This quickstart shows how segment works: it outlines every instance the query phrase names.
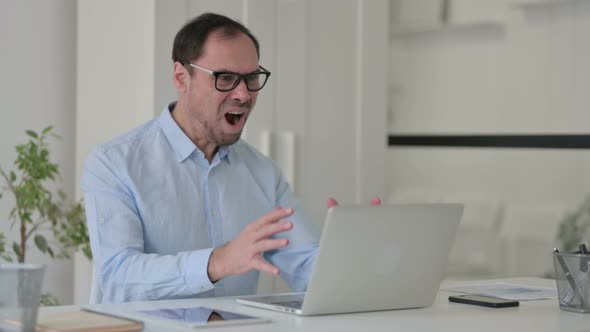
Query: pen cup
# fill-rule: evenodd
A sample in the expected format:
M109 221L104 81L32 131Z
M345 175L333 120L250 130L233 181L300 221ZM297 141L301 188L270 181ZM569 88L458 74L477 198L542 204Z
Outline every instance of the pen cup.
M45 266L34 264L8 264L0 263L0 331L35 332L35 327Z
M590 255L586 254L570 253L565 253L553 252L553 259L558 293L558 297L560 309L573 312L584 313L590 312Z

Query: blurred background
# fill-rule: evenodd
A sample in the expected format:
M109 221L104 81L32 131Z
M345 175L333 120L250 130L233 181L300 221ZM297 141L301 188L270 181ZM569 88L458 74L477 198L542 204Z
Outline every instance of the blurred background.
M488 278L510 276L549 276L552 270L551 249L558 245L558 228L568 215L579 209L590 189L590 111L590 47L585 33L590 30L590 0L172 0L168 1L146 0L0 0L0 167L12 169L16 145L26 141L25 129L39 130L51 124L62 138L51 142L51 152L62 176L59 185L71 197L81 199L79 184L84 159L93 147L157 116L176 95L171 79L171 45L175 34L186 21L207 10L225 14L245 23L261 41L261 64L273 72L245 129L244 138L279 163L310 216L321 225L325 214L324 199L332 195L344 203L364 203L378 195L387 203L463 202L467 208L449 261L448 278ZM70 260L52 260L31 249L28 261L49 264L43 288L55 294L62 304L87 304L92 264L80 254ZM0 201L0 231L6 234L8 248L18 237L17 229L11 230L8 216L14 203L6 194ZM285 286L279 280L261 280L260 292L283 290Z

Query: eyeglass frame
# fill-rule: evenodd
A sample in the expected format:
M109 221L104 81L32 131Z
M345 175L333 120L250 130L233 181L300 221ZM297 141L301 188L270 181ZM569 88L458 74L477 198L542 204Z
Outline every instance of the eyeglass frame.
M181 64L186 65L198 69L215 77L215 89L221 92L228 92L234 90L240 83L240 82L244 81L247 90L251 92L256 92L261 90L266 84L271 74L267 69L260 65L259 66L260 71L254 72L247 74L240 74L235 72L227 71L214 71L194 64L190 62L181 62ZM217 85L218 77L224 74L229 74L237 76L238 78L230 89L219 89ZM265 74L265 79L262 85L258 89L254 90L249 88L247 82L246 78L255 74Z

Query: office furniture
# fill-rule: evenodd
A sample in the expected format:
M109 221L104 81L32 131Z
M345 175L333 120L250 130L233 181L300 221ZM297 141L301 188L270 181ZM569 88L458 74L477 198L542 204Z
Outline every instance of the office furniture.
M456 293L440 291L433 306L426 308L363 313L307 317L303 317L244 306L235 303L234 298L196 299L157 301L93 306L95 308L107 308L116 312L120 310L159 308L189 306L207 306L271 319L272 323L222 327L223 331L280 331L284 332L295 331L336 331L340 332L355 331L447 331L451 332L474 331L492 332L507 331L533 331L537 332L578 331L587 330L590 315L568 312L560 310L556 299L521 302L519 307L496 309L448 302L448 296ZM507 279L502 281L531 285L555 287L555 280L531 278ZM165 331L178 331L178 330L148 323L145 328L145 332ZM54 311L76 310L78 306L66 306L62 307L43 308L42 311ZM219 327L211 329L221 331Z

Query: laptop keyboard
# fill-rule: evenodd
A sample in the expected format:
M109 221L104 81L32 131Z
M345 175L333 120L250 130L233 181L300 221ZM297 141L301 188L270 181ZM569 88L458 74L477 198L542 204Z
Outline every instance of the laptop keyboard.
M302 307L303 301L299 300L294 300L296 301L287 301L273 302L272 304L285 307L296 309L301 309Z

